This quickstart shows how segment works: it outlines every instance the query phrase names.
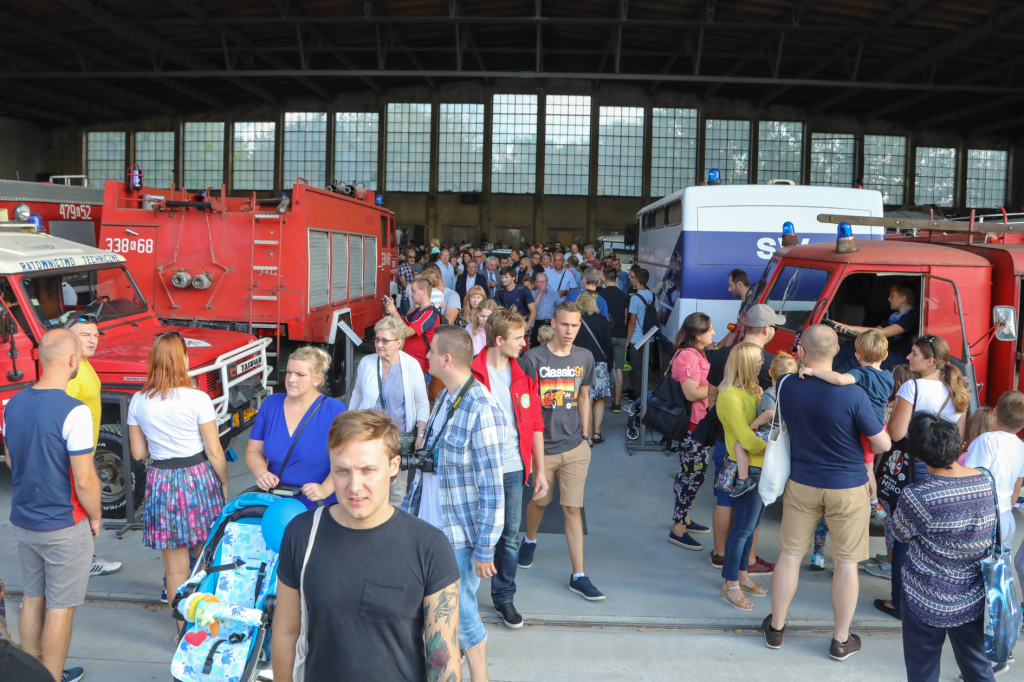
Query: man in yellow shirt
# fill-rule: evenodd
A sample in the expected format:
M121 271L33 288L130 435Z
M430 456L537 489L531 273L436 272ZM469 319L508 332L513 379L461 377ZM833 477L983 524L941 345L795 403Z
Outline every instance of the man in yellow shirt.
M94 447L98 445L102 409L101 404L101 383L95 371L87 360L95 354L98 347L100 336L96 319L94 315L82 315L71 319L65 324L65 328L78 336L81 340L82 356L77 376L70 380L67 387L67 394L81 401L89 408L92 414ZM120 570L122 563L98 558L94 554L89 577L110 574Z

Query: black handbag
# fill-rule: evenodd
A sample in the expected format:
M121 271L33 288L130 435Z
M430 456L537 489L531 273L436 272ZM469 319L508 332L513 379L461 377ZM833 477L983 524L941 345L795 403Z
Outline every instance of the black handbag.
M646 411L640 420L644 425L671 440L684 440L689 433L689 425L692 412L692 406L683 393L681 383L671 377L672 361L660 379L658 385L648 399ZM673 357L673 361L682 348Z
M906 485L918 482L916 476L915 459L907 452L908 438L906 434L901 440L894 442L889 450L883 454L878 468L877 483L878 497L887 503L891 511L895 511L903 489ZM912 405L912 415L916 412L917 396L917 384L914 383L914 397ZM948 396L937 412L940 416L950 398Z
M708 410L705 416L697 425L690 435L690 440L702 447L714 447L716 440L716 433L720 425L720 421L717 415L717 406L712 406Z

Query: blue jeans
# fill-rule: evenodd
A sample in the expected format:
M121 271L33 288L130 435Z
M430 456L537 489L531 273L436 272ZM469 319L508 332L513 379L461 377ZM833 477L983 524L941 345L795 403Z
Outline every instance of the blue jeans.
M522 511L522 502L525 472L519 471L504 474L503 479L505 502L504 529L496 544L494 561L496 573L491 580L491 593L492 601L495 606L513 602L516 590L515 578L517 573L518 556L520 544L519 533Z
M728 453L724 442L716 441L712 454L712 459L715 466L715 478L712 480L716 480L728 456ZM721 492L714 489L714 493L716 500L716 506L731 508L735 505L735 498L731 497L729 492ZM755 490L748 494L756 494Z
M753 545L753 534L762 519L765 507L756 489L736 498L732 498L734 503L734 514L732 524L726 542L722 576L725 580L738 581L740 568L747 568ZM761 468L750 466L749 475L754 482L759 482Z
M937 628L924 623L915 615L911 607L903 610L902 629L904 656L908 682L939 682L940 661L945 638L949 637L957 664L964 679L973 682L982 682L994 679L992 664L985 655L984 642L984 618L980 617L973 621L954 628Z
M478 604L476 594L480 584L480 579L476 573L474 558L474 548L462 548L454 550L460 573L459 616L459 649L468 649L476 646L486 639L487 633L478 612Z

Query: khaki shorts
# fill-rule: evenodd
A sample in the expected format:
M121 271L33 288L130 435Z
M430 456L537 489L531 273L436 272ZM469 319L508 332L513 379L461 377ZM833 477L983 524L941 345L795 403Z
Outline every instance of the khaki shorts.
M613 347L613 369L624 370L626 350L626 339L623 337L612 337Z
M821 489L800 484L790 480L786 485L783 502L783 516L781 524L781 552L793 555L805 555L813 541L815 530L820 520L825 517L831 538L833 560L844 563L856 563L869 558L870 486L866 483L859 487L847 489Z
M553 495L556 473L558 478L561 506L583 508L583 504L585 484L591 460L591 449L586 441L582 441L577 447L566 452L552 455L545 453L545 471L549 489L547 495L535 502L538 506L545 507L551 502Z
M54 609L72 608L84 604L94 548L90 525L87 517L74 526L55 531L45 532L31 531L15 526L14 533L17 541L22 573L22 586L25 597L45 597L47 607Z

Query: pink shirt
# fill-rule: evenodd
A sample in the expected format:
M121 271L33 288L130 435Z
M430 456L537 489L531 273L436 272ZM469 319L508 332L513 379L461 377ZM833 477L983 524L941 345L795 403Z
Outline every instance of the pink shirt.
M472 331L473 325L470 325L468 329L467 329L470 333L474 351L474 357L484 348L486 347L486 334L485 330L482 326L475 335Z
M686 348L677 354L672 364L671 376L681 383L689 378L696 380L699 386L708 386L707 378L710 365L709 360L697 350L692 348ZM696 424L700 422L706 414L708 409L708 399L692 403L691 422Z

